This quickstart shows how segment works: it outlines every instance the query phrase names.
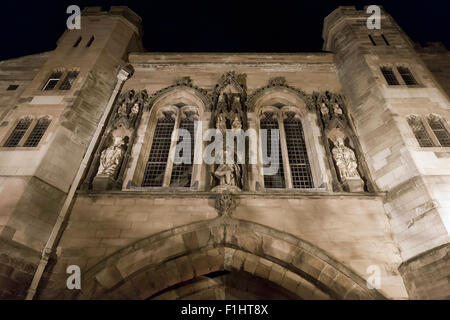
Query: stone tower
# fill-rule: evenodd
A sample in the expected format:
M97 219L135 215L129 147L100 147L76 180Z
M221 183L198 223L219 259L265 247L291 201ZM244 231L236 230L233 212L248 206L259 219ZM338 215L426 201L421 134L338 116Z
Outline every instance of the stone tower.
M382 10L381 17L381 29L369 30L366 25L368 14L353 7L340 7L325 18L323 32L324 50L334 52L338 78L342 85L343 93L348 100L348 107L355 124L360 143L372 176L378 187L386 193L384 206L390 220L391 229L403 261L399 269L409 294L410 298L449 298L450 286L448 281L450 266L449 256L450 226L450 153L445 141L437 141L430 130L433 126L433 121L438 121L442 117L450 119L450 102L447 94L437 80L444 80L440 74L434 75L424 62L411 41L389 14ZM420 146L408 121L418 120L417 136L424 130L430 144L426 147ZM449 61L447 52L441 50L441 54L434 55L433 61L441 66L443 61ZM406 67L412 73L413 81L405 72ZM383 70L392 82L387 82Z
M13 74L5 82L11 79L21 80L17 91L10 91L3 90L0 114L2 136L9 136L7 130L22 117L29 117L34 123L40 116L45 115L52 121L37 148L23 148L23 141L27 137L23 137L16 148L7 148L7 152L0 152L0 185L1 197L0 224L1 260L8 272L0 281L0 298L24 298L29 285L40 259L42 250L47 242L61 207L80 167L82 159L92 139L100 119L114 90L123 80L117 80L118 69L125 64L129 51L141 51L141 19L132 11L125 7L112 7L109 12L101 12L101 8L91 7L83 10L80 30L66 30L58 41L56 49L51 52L4 62L1 67ZM43 86L52 74L59 73L59 77L63 77L69 72L79 72L70 90L43 90ZM15 71L22 67L28 71L22 75L15 75ZM3 147L6 141L1 141Z

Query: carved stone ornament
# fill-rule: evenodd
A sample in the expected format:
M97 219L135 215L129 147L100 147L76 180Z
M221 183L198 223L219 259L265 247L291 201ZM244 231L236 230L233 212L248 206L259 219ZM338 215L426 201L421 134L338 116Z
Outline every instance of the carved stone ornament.
M283 77L274 77L276 78L271 78L269 81L269 86L283 86L287 85L287 82L285 78Z
M315 102L316 107L319 111L321 119L324 125L325 129L330 129L336 127L347 127L347 120L344 114L342 98L337 94L331 92L325 91L327 92L314 93L313 95Z
M236 200L233 194L231 193L225 192L217 195L215 201L215 208L219 215L222 216L231 216L234 212L237 206Z
M192 79L188 76L184 77L182 77L176 80L175 83L177 86L181 86L182 85L192 87L193 83Z
M146 90L138 91L130 90L121 94L117 102L118 105L116 114L114 120L113 126L117 127L117 123L122 123L126 127L130 129L134 127L140 111L142 110L144 106L148 101L148 95Z

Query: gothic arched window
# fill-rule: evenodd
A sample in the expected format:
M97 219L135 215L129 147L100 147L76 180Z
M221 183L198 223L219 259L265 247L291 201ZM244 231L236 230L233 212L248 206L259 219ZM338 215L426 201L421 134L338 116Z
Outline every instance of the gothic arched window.
M192 177L195 148L195 121L198 120L198 111L194 106L173 105L167 107L161 108L156 112L157 118L149 155L146 165L142 181L142 187L190 187L192 182ZM173 140L174 134L177 134L178 140ZM180 130L184 130L188 135L183 134ZM190 154L183 154L186 152ZM177 159L181 161L174 161Z
M260 129L267 130L265 136L261 130L259 135L263 140L267 135L267 143L261 140L261 150L263 154L275 161L279 168L275 174L269 170L267 175L267 170L263 171L265 188L286 188L305 189L314 188L313 178L312 174L302 125L299 114L296 107L291 107L285 106L280 109L272 106L262 108L260 119ZM271 131L279 129L279 135L272 136ZM263 164L263 168L273 167L272 163ZM276 153L278 153L278 158L273 158ZM274 150L277 146L279 150Z

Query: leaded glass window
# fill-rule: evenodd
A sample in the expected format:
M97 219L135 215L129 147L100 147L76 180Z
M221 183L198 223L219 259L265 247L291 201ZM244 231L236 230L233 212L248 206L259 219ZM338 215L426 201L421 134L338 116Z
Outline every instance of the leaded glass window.
M63 72L57 71L51 74L45 85L43 89L45 91L53 90L54 89L61 78Z
M278 170L276 174L272 175L264 175L264 188L285 188L285 181L283 163L282 153L281 146L281 139L279 139L279 135L275 135L276 138L272 138L272 130L279 130L278 120L276 119L276 115L272 112L265 112L263 116L260 121L260 128L267 130L267 145L266 143L267 150L263 150L263 153L270 157L274 153L278 153ZM275 164L264 164L265 169L266 168L274 165ZM276 146L278 146L278 150L275 150ZM278 141L273 140L278 138ZM262 145L265 146L264 142Z
M157 121L150 153L147 163L142 184L143 187L159 187L163 186L166 169L170 150L172 133L175 125L175 120L172 112L168 111L163 113L164 116Z
M287 112L284 122L284 127L290 168L293 188L313 188L313 184L312 175L308 158L306 145L302 125L300 120L296 118L296 114L293 112Z
M419 84L417 82L410 71L407 67L398 67L397 69L399 73L406 85L415 85Z
M186 143L190 144L190 163L173 164L171 177L171 181L170 186L175 187L189 187L191 182L192 172L192 164L194 160L194 143L195 139L194 126L195 117L194 119L195 112L189 111L191 112L186 112L186 116L180 123L180 129L184 129L188 131L190 135L187 141L183 141L183 136L180 136L177 142L177 147L175 153L178 154L187 149L181 149L183 144ZM184 154L179 154L181 158Z
M79 73L78 71L71 71L69 72L68 72L64 80L60 86L59 89L62 90L69 90L71 89L73 84Z
M381 71L386 80L389 85L399 85L399 83L391 67L381 67Z
M428 123L431 129L442 147L450 147L450 135L441 119L438 117L434 116L430 116L429 118L428 116Z
M7 147L17 147L22 138L23 137L30 126L32 122L32 118L28 118L21 119L18 123L13 131L7 140L4 146Z
M41 139L49 125L51 120L47 117L44 117L40 118L35 126L32 131L24 145L24 147L36 147L39 143Z
M411 116L409 117L408 118L408 123L410 126L418 142L421 147L432 147L434 146L432 140L424 126L424 124L420 118L416 116Z

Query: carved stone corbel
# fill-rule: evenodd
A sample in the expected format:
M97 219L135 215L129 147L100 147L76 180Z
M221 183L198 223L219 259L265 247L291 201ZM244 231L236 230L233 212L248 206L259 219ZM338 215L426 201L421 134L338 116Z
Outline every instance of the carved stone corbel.
M220 216L226 216L231 217L235 210L237 206L237 202L234 195L232 193L226 192L222 192L224 193L220 193L216 196L215 203L215 208L219 215Z

